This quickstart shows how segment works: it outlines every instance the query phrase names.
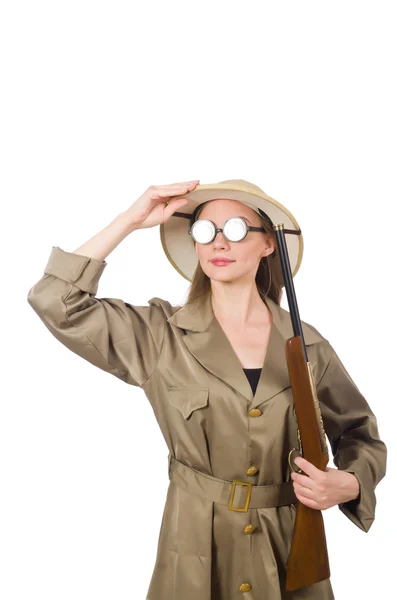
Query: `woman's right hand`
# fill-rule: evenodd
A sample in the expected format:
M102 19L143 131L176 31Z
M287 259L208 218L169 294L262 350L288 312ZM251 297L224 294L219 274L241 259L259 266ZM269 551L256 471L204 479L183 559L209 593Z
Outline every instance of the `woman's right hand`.
M194 181L177 183L166 185L156 186L152 185L146 190L142 196L137 199L125 213L132 224L138 229L149 228L167 221L173 213L189 201L184 198L180 198L173 200L168 200L174 196L179 196L194 190L199 183L199 179ZM166 207L167 200L169 202Z

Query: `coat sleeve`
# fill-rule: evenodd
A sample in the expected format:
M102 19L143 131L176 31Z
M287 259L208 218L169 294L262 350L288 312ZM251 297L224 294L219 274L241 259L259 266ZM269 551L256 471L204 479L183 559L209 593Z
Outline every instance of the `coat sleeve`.
M384 476L386 472L387 450L386 446L379 436L377 420L366 400L350 376L333 348L329 345L331 352L331 356L324 373L317 387L317 393L325 431L329 440L334 457L334 463L338 469L347 471L355 475L359 481L360 489L358 498L339 505L339 509L358 527L367 533L374 521L376 503L375 488Z
M63 250L53 246L43 276L28 292L28 302L54 337L70 350L95 366L134 386L142 386L150 377L157 366L164 337L166 315L159 305L135 306L116 298L96 298L98 283L107 263Z

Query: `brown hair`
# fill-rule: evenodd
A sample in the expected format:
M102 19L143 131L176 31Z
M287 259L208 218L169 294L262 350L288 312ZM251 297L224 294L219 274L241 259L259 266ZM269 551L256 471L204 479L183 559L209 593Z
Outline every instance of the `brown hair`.
M262 210L260 216L262 226L266 229L266 234L274 240L275 250L270 255L261 258L255 278L258 291L262 299L267 296L277 304L280 305L282 294L282 287L284 284L282 273L281 264L278 256L276 239L271 220ZM197 302L199 306L204 300L207 295L211 293L211 285L210 278L206 275L202 269L199 261L198 261L189 290L188 296L186 304ZM195 218L197 217L199 210L195 214Z

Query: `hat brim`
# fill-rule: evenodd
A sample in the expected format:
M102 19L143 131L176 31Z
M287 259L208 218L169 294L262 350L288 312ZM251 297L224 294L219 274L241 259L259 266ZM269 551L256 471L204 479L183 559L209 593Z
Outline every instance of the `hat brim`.
M185 198L189 201L175 212L191 215L197 206L207 201L217 199L227 199L239 201L253 208L260 208L269 216L274 225L283 224L284 228L299 231L300 227L291 212L280 203L260 190L249 188L243 185L217 184L203 184L198 186L192 191L169 199ZM198 261L193 241L188 232L191 219L172 215L165 223L160 224L160 237L163 249L172 266L186 279L191 283ZM284 234L293 278L298 271L302 260L304 246L302 233L298 234Z

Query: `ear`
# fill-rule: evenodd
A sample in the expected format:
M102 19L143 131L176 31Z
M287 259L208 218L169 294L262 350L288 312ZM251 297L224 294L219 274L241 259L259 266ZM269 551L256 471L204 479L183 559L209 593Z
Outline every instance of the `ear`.
M266 258L270 255L272 251L272 247L271 244L267 243L263 249L261 254L261 258Z
M275 240L270 234L267 238L266 242L266 248L265 248L263 256L267 256L271 257L271 255L275 254L276 250L276 244Z

